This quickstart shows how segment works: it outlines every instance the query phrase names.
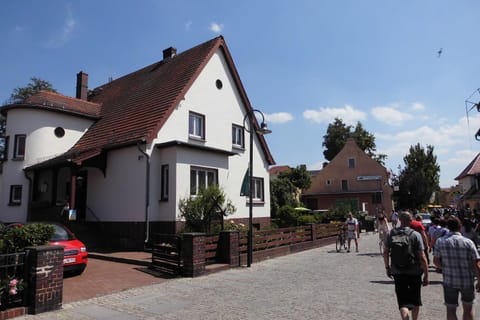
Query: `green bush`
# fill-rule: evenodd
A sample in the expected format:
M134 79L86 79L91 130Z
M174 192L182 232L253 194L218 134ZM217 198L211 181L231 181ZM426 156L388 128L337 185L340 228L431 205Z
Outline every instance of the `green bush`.
M14 226L2 229L0 236L0 253L10 253L23 251L25 247L44 245L48 243L54 233L54 227L50 225L41 223L33 223L29 224L26 224L22 226Z
M297 221L298 225L304 225L314 223L314 224L319 223L314 215L302 215L298 217Z

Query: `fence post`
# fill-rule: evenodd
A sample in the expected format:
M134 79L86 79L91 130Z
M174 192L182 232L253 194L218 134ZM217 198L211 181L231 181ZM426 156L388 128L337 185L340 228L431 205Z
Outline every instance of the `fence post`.
M310 225L311 237L311 241L315 241L317 238L317 225L313 223L308 224Z
M44 246L26 247L26 267L29 273L28 286L28 298L29 313L34 314L56 310L61 308L62 304L63 286L63 268L64 248L61 246L50 246L46 245Z
M220 231L219 244L219 256L220 262L228 264L231 266L240 266L239 238L239 231L231 230Z
M183 236L182 246L183 264L183 268L182 273L184 276L195 277L204 274L206 270L205 265L206 265L205 258L205 234L201 233L184 233Z

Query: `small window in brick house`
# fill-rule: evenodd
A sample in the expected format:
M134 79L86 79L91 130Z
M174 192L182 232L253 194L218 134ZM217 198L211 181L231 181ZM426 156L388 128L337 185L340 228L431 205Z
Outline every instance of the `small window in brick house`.
M355 159L353 158L349 158L348 161L348 167L351 168L355 168Z
M57 127L56 129L55 127L54 133L57 138L62 138L65 134L65 130L61 127Z
M332 183L330 179L327 179L326 181L326 185L331 185Z
M348 181L346 180L342 180L342 191L348 191Z

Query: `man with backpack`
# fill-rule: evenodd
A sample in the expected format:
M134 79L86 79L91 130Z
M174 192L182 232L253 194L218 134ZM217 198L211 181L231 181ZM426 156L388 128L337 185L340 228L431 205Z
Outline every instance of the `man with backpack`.
M457 319L456 311L460 294L463 308L463 319L468 320L473 320L473 304L475 300L475 290L480 293L480 256L474 243L469 239L463 236L460 232L462 224L458 218L454 216L450 216L447 221L447 226L450 232L436 241L433 254L433 259L434 263L438 268L442 268L443 276L443 287L447 318L449 320ZM475 276L478 280L475 288Z
M401 212L399 215L400 227L392 229L385 243L384 254L384 260L387 276L394 279L395 285L395 291L401 317L402 320L410 320L410 310L413 320L418 320L419 309L422 304L421 297L421 286L428 286L428 266L426 257L424 251L423 239L419 233L409 227L413 216L408 212Z

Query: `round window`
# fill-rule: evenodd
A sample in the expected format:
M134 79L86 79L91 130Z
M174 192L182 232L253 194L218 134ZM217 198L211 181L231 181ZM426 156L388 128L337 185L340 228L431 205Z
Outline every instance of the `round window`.
M216 81L216 85L217 89L220 89L218 90L222 89L223 85L222 81L218 79Z
M57 127L56 129L55 127L54 133L56 137L60 138L64 136L65 134L65 130L61 127Z

